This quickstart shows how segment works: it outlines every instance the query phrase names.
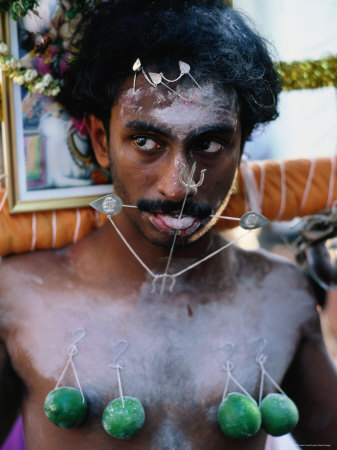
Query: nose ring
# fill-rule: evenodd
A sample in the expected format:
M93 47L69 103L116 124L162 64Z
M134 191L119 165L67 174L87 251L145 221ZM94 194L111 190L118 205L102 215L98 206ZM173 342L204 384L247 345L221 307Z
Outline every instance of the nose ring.
M204 180L204 173L205 173L207 169L202 169L200 173L200 178L198 183L194 183L193 180L194 173L196 169L196 162L194 162L192 166L191 171L188 177L188 181L187 183L183 180L183 176L185 172L186 168L186 164L182 164L181 170L179 176L179 181L181 185L187 189L191 189L200 187L202 184Z

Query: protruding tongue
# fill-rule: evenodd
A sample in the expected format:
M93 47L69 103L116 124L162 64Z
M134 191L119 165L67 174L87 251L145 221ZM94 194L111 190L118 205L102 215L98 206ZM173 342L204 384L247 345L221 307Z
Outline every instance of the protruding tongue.
M197 219L194 217L189 216L185 217L183 217L180 219L167 215L157 214L157 215L166 226L172 229L181 230L186 229L193 225L194 223Z

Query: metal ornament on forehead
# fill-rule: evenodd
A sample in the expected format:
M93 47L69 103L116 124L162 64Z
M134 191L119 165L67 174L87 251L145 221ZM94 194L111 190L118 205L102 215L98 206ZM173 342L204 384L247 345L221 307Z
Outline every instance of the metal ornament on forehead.
M180 80L184 75L188 75L194 83L199 89L202 89L200 85L190 73L190 65L182 61L179 61L179 65L180 73L175 79L170 79L164 76L162 72L158 73L152 72L147 72L143 66L139 58L135 62L132 67L134 73L133 88L133 93L135 93L136 87L136 83L137 73L141 72L146 80L151 86L156 87L161 84L167 89L171 92L175 94L185 101L189 101L188 100L172 89L167 83L174 83Z
M269 221L262 215L256 212L252 211L247 212L241 216L241 218L211 214L209 218L213 220L228 220L237 221L240 226L245 232L216 250L183 269L174 273L169 273L169 269L173 254L176 241L178 234L178 229L175 232L170 250L166 267L164 273L156 273L149 268L142 259L135 251L112 219L112 216L117 215L124 208L133 208L138 209L137 205L129 205L123 204L122 200L116 194L110 194L96 200L90 204L93 208L108 216L108 219L123 242L139 263L147 272L152 279L152 293L156 292L156 284L158 280L162 280L160 295L164 292L167 278L170 280L169 287L169 291L172 292L178 277L191 270L224 250L255 229L265 226ZM180 184L185 188L186 192L179 215L179 220L183 217L186 201L189 193L192 189L196 189L203 184L206 169L200 170L200 177L198 182L193 181L194 175L196 168L196 163L194 163L187 177L187 181L183 180L186 170L186 165L182 165L179 177Z

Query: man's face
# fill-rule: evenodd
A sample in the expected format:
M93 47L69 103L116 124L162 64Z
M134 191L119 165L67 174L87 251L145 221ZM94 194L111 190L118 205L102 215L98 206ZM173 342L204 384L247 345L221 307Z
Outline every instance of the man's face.
M172 235L178 230L178 245L183 243L203 226L208 219L198 217L198 205L209 205L213 212L217 210L231 186L240 157L241 133L236 96L234 92L221 89L212 84L203 85L201 89L195 86L175 88L177 93L171 92L164 87L153 87L141 76L137 77L137 90L133 91L131 78L124 83L117 101L111 112L109 152L113 180L116 194L120 196L124 204L135 205L141 200L147 200L147 207L152 212L144 212L124 208L122 212L141 232L147 239L156 244L167 246L172 242ZM187 189L179 181L180 172L185 165L186 170L183 178L186 183L194 161L196 166L193 182L198 183L202 169L206 169L204 181L200 187L190 189L187 198L187 211L180 220L179 215ZM163 200L166 207L163 212L161 204Z

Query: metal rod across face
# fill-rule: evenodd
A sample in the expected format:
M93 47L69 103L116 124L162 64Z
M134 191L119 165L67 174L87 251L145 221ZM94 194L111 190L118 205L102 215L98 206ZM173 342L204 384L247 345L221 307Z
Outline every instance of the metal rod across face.
M191 188L199 187L202 183L204 178L204 174L205 170L201 172L200 180L197 184L193 183L193 178L196 168L196 162L194 162L192 166L191 171L189 175L187 185L183 180L183 175L186 168L184 164L182 166L179 178L180 183L185 187L186 191L183 202L178 219L179 221L182 217L187 198ZM168 272L169 268L171 262L176 241L178 233L178 230L175 230L175 232L168 259L160 291L160 295L162 295L164 291Z
M218 219L238 221L241 228L247 231L203 258L175 273L168 273L173 254L174 249L179 230L175 231L166 266L165 272L156 274L148 267L142 259L133 249L112 219L112 215L118 214L123 207L136 208L139 206L123 204L121 199L117 196L113 194L109 194L96 200L90 204L93 208L106 215L117 233L129 250L140 264L148 273L153 278L152 285L152 292L155 292L155 283L162 277L162 283L160 293L162 295L164 291L167 277L171 279L170 289L171 293L177 277L196 267L224 250L249 233L251 230L263 227L269 222L265 217L258 213L253 211L248 211L239 218L217 215L210 215L209 217ZM205 169L201 170L198 183L192 182L196 167L196 162L192 166L187 183L182 179L187 166L182 165L179 177L180 183L186 190L179 216L179 220L182 218L187 198L191 189L195 189L203 183Z

